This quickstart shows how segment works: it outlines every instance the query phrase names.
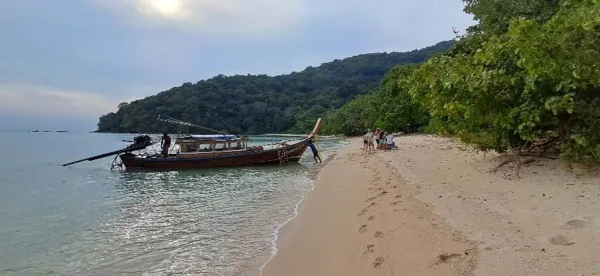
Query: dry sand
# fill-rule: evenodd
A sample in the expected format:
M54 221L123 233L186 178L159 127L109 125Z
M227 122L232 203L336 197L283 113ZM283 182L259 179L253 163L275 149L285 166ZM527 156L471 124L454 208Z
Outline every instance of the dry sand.
M355 139L324 167L317 179L315 190L306 197L296 218L283 227L278 244L279 251L263 270L263 276L322 275L533 275L600 275L600 177L595 173L571 173L556 160L537 161L522 167L519 179L515 175L515 169L508 166L494 173L490 172L495 166L503 161L503 157L478 153L449 139L425 135L396 137L400 150L370 154L362 154L360 141Z

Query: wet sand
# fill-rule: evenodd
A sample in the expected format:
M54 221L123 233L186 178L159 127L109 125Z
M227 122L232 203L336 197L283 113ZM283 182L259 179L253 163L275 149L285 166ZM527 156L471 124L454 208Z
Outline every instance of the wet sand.
M517 178L514 167L506 166L493 173L493 168L506 159L498 155L478 153L449 139L425 135L396 137L400 150L363 154L361 140L355 139L324 167L317 178L314 191L307 196L301 206L298 216L282 228L278 245L279 251L263 269L263 275L534 275L600 275L600 211L598 200L600 193L600 178L597 171L573 173L556 160L537 161L523 166Z

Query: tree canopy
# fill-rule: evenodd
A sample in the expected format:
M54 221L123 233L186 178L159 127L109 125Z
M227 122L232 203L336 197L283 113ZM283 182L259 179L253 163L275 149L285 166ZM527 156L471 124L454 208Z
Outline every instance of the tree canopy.
M362 133L368 128L382 128L389 131L398 131L413 132L425 126L429 120L429 115L420 105L413 101L405 87L401 86L397 80L407 78L414 68L414 65L396 66L391 70L384 77L379 88L366 95L362 95L334 112L330 113L326 120L326 123L323 130L325 133L336 134L341 133L351 135L356 135Z
M253 75L219 76L193 84L187 83L152 96L129 103L121 103L118 107L118 111L104 115L99 119L98 132L149 132L178 131L173 126L162 123L156 120L159 114L168 116L214 129L225 130L234 133L252 134L274 132L288 132L307 133L312 127L317 117L322 117L357 97L377 88L384 74L397 64L409 64L423 62L436 53L447 51L453 45L454 41L445 41L426 48L402 53L383 53L365 54L325 63L317 67L309 67L302 71L280 76Z
M403 66L393 69L379 88L368 95L359 97L330 115L330 121L346 119L354 121L329 131L352 134L361 129L383 126L392 131L401 129L407 125L427 125L425 129L435 133L453 135L484 150L494 150L499 152L536 150L541 153L554 146L566 160L580 162L596 162L600 160L600 69L600 0L465 0L465 11L473 14L479 21L448 53L434 57L417 66ZM394 103L392 108L375 108L384 106Z

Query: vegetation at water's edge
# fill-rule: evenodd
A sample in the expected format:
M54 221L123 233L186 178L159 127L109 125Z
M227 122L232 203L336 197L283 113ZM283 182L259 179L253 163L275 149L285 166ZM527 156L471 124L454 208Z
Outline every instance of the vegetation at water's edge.
M367 128L380 127L393 131L399 130L412 131L419 129L439 134L452 135L483 150L508 151L535 151L541 154L555 148L566 160L578 162L600 162L600 0L464 0L466 12L473 14L478 21L458 42L451 51L415 66L399 66L389 72L379 88L350 102L328 116L325 132L334 133L359 134Z
M179 131L178 127L157 121L158 114L165 115L214 129L244 134L271 133L306 133L311 130L317 117L322 117L345 104L359 95L364 95L378 86L384 74L397 64L407 64L423 62L436 53L448 51L452 46L454 41L446 41L430 47L405 53L386 53L366 54L322 64L318 67L309 67L300 72L272 77L264 75L240 75L228 77L220 75L211 79L199 81L195 84L187 83L147 98L119 105L118 111L101 117L98 124L98 132L170 132ZM197 128L191 131L202 131Z

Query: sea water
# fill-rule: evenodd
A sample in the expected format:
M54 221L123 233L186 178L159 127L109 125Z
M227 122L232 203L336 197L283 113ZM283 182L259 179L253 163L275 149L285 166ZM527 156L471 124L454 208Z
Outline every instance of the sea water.
M63 163L122 148L127 145L123 140L130 140L133 135L78 133L50 133L0 132L0 211L0 275L257 275L260 268L275 251L276 233L280 226L292 218L300 201L313 187L312 176L318 168L308 149L299 164L236 168L162 172L123 172L110 170L111 158L62 167ZM322 140L318 142L324 160L342 145L341 141ZM289 138L275 137L250 137L254 144L270 143Z

